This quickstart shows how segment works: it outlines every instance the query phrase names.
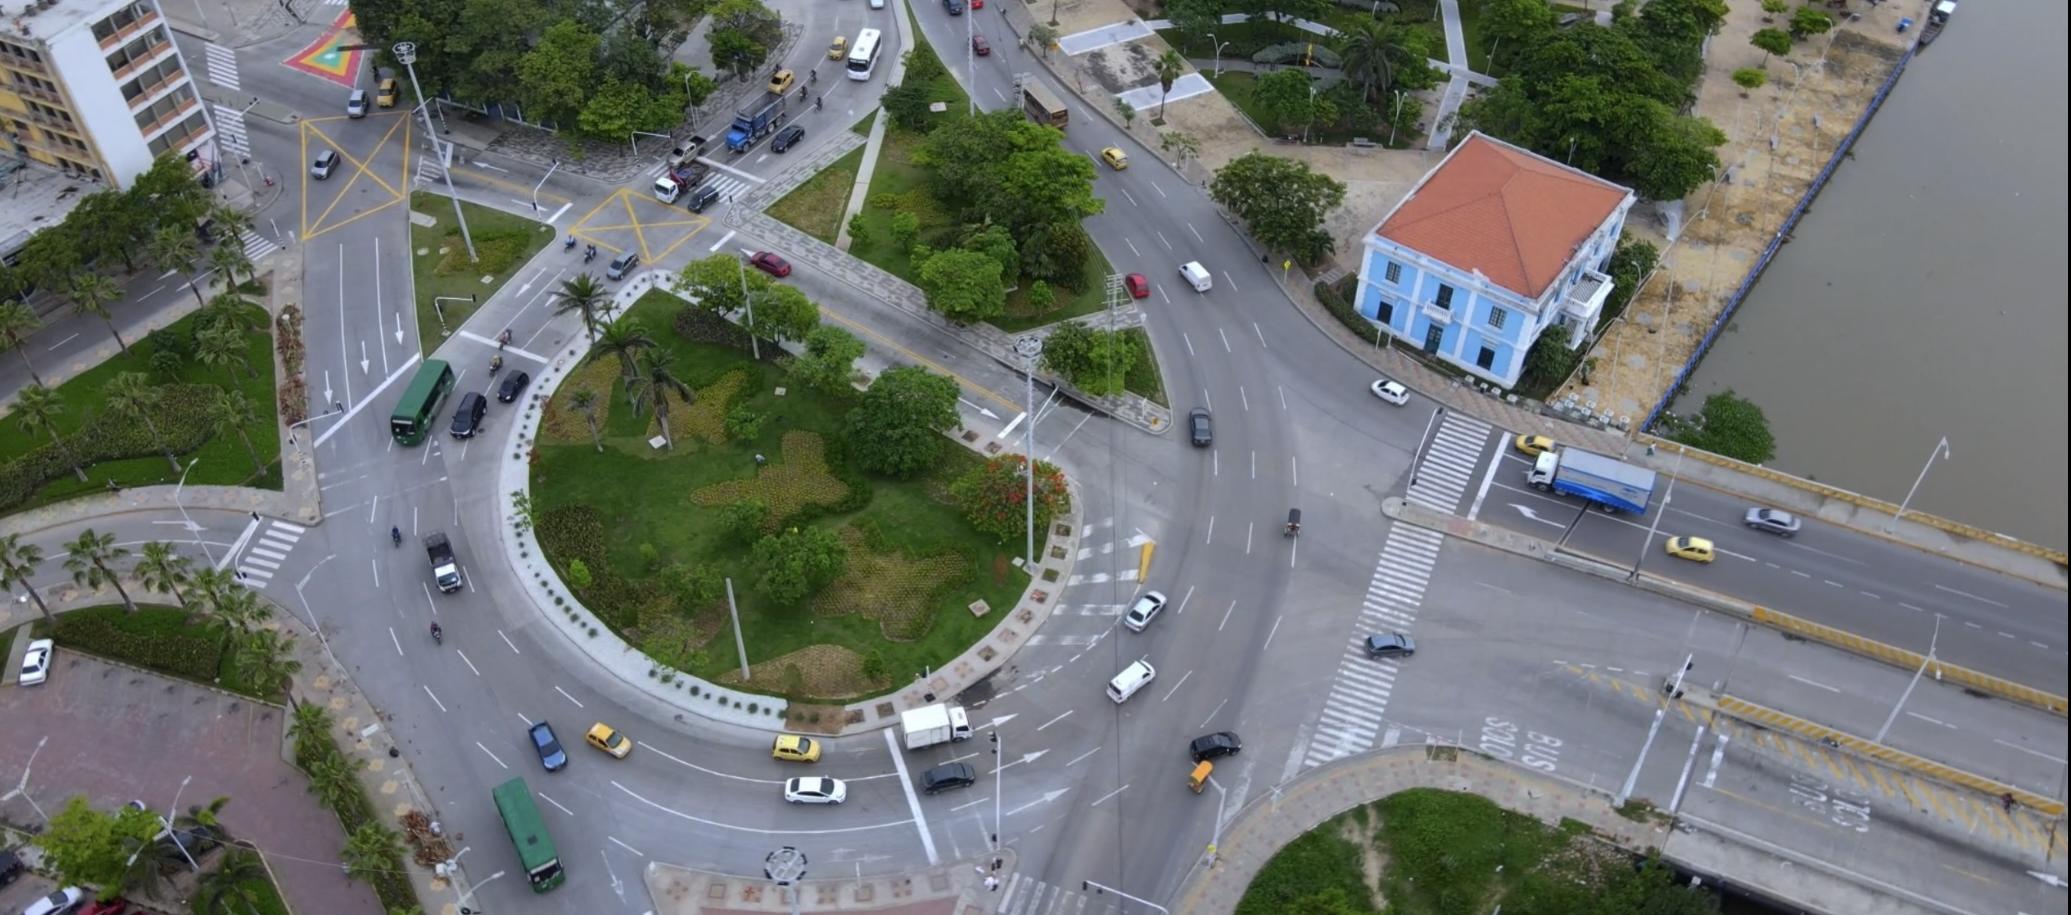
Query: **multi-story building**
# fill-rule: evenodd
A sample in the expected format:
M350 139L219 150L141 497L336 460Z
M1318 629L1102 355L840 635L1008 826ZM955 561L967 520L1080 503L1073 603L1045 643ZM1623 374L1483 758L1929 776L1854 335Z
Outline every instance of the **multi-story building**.
M1636 196L1628 189L1474 131L1454 149L1366 236L1354 308L1389 334L1408 340L1425 352L1508 389L1517 383L1530 347L1546 332L1562 333L1561 343L1572 350L1586 342L1613 284L1604 272Z
M29 0L0 4L0 179L9 184L32 181L40 165L64 178L122 188L164 155L187 158L207 182L221 175L211 122L166 21L153 0ZM34 228L26 217L0 233L0 254L11 254ZM0 199L0 211L13 209Z

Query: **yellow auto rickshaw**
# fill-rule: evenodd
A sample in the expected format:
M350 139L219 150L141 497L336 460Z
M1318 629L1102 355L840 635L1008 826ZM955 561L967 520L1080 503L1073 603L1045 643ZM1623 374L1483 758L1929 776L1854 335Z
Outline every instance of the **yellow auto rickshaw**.
M1188 783L1190 790L1197 794L1201 794L1208 782L1214 767L1212 762L1204 760L1198 763L1191 772Z

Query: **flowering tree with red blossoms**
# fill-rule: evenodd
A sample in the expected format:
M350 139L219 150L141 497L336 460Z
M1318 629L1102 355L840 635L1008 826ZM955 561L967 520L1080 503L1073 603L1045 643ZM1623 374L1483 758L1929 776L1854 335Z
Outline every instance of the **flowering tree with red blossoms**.
M974 526L1004 542L1022 536L1027 522L1026 502L1028 487L1025 456L1007 453L993 458L952 483L951 493ZM1038 460L1035 466L1035 524L1040 529L1048 526L1050 519L1070 510L1070 498L1064 475L1054 464Z

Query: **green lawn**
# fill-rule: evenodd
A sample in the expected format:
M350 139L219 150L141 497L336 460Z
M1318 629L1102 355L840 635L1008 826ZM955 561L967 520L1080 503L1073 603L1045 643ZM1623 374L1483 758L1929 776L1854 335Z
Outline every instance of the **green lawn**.
M278 698L250 683L233 656L225 630L192 620L188 612L177 607L141 604L134 614L120 603L59 613L55 627L39 618L34 624L36 637L49 637L67 648L138 666L162 674L214 686L270 702Z
M1248 61L1253 53L1275 44L1314 40L1316 36L1293 25L1268 21L1221 24L1212 30L1217 40L1229 43L1222 48L1220 54L1223 61L1241 60ZM1157 33L1185 57L1214 61L1216 55L1214 43L1206 36L1189 36L1176 29L1168 28Z
M483 302L488 300L513 274L556 235L551 225L464 201L462 207L479 260L470 263L460 229L455 223L451 201L443 196L421 191L412 194L411 211L437 220L432 226L411 222L412 265L419 337L426 354L440 346L451 332L457 331Z
M829 244L835 243L850 198L865 149L859 147L816 174L770 207L768 211L772 217Z
M659 569L677 563L733 578L750 662L757 665L809 646L840 646L796 658L805 686L777 669L758 669L748 688L800 698L848 696L882 690L949 661L983 636L1017 600L1029 579L1011 565L1019 544L995 544L972 529L946 497L947 484L980 460L945 440L939 465L920 480L869 478L847 468L841 428L853 400L789 388L779 367L753 361L704 322L687 337L676 319L682 300L651 291L628 314L677 357L682 379L698 390L698 407L672 406L673 453L649 448L651 412L636 417L626 403L614 358L577 372L557 392L540 435L531 488L542 544L566 578L570 560L582 558L595 581L577 594L616 631L668 665L720 682L738 669L723 598L696 605L666 592ZM776 607L756 594L757 570L744 543L727 532L722 508L742 497L713 487L754 490L771 505L802 505L782 526L823 525L852 538L846 574L802 607ZM606 410L600 419L606 450L598 453L582 420L567 410L574 389L596 391ZM741 408L763 417L752 439L727 437L724 416ZM885 673L874 681L844 667L873 652L882 657ZM965 607L980 598L996 609L976 619ZM769 465L757 472L758 453Z
M1132 366L1124 380L1124 386L1127 391L1135 393L1163 406L1170 406L1162 385L1162 379L1154 349L1146 331L1141 328L1130 328L1123 332L1140 340L1145 357Z
M205 366L194 357L193 333L206 312L194 313L143 339L128 341L130 349L56 387L64 412L53 419L58 435L70 439L90 423L100 422L82 446L112 455L85 468L88 479L82 483L62 461L48 478L22 459L51 443L47 434L30 435L13 419L0 425L0 510L12 511L107 491L109 480L125 487L174 483L180 478L146 431L106 410L104 389L122 372L141 372L165 394L153 420L168 440L190 444L174 448L183 469L191 459L196 462L187 477L188 484L241 485L277 490L282 486L278 463L280 440L275 430L276 403L272 339L265 310L252 306L239 310L239 324L244 330L243 365ZM214 435L206 418L206 404L214 395L210 387L243 391L257 417L245 431L253 450L249 454L236 434ZM152 370L152 359L161 349L184 354L170 374Z
M881 114L880 109L873 109L852 126L851 131L860 136L867 137L873 128L875 121Z

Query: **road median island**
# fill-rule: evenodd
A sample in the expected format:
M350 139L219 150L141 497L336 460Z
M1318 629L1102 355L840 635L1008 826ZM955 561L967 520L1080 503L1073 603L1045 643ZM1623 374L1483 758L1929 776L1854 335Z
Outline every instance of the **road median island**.
M552 226L525 217L465 201L460 203L478 259L471 261L459 226L453 221L451 202L427 191L415 191L410 198L410 234L413 289L419 342L427 354L437 349L453 333L464 325L480 304L489 300L556 235Z

